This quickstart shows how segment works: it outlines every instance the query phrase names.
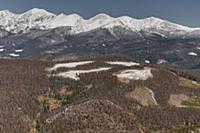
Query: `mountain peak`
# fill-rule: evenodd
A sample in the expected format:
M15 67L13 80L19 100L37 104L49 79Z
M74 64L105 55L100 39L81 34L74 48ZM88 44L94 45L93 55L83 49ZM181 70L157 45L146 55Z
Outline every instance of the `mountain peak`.
M20 15L19 14L19 19L20 17L21 21L29 21L34 20L40 18L44 18L42 19L47 18L51 18L56 16L56 15L47 11L43 9L36 8L32 8L34 9L29 10L24 13Z
M76 26L77 24L82 22L83 20L83 18L77 14L73 14L67 15L62 13L60 14L55 17L50 21L47 21L49 22L42 24L45 26L43 27L49 28L53 28L67 26Z
M154 16L150 16L152 17L148 17L147 19L158 20L163 20Z
M50 13L44 9L34 8L32 9L31 9L25 12L28 13L26 12L31 13L36 13L40 12L45 13Z
M0 12L0 16L1 16L5 17L9 15L10 16L15 14L8 10L3 10L1 11Z
M41 16L46 15L51 16L55 16L55 14L51 13L46 10L37 8L33 8L33 9L27 11L20 16L22 16L26 15L27 16L31 15L34 16Z
M167 21L153 16L150 17L148 17L141 20L147 21L154 22L160 22Z
M75 13L71 14L65 16L76 18L79 19L83 19L81 16ZM60 13L60 15L61 15L61 14ZM64 13L64 15L65 15L65 14Z
M1 10L0 13L13 13L9 10Z
M132 21L137 19L127 16L121 16L116 19L118 19L126 21Z
M95 21L96 20L104 20L112 18L112 17L107 14L103 13L99 13L101 14L98 14L90 19L91 20Z

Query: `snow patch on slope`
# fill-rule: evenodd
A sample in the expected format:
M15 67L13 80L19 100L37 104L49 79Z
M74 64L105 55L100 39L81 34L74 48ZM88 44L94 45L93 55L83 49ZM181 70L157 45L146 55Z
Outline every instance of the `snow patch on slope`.
M12 53L8 54L12 57L19 57L21 55L18 54Z
M112 65L116 65L129 66L137 66L141 64L133 62L128 62L114 61L115 62L110 61L105 63Z
M15 51L16 53L20 53L23 52L23 49L16 49Z
M81 61L83 62L78 62L64 63L60 63L55 65L51 68L48 68L48 71L53 71L58 69L59 68L65 67L66 68L73 68L81 65L90 64L94 62L95 61Z
M2 52L6 49L1 48L0 47L0 52Z
M194 52L189 52L188 55L195 56L199 55L198 54Z
M145 68L141 70L133 69L121 71L120 73L114 74L115 75L116 75L118 79L133 80L147 80L148 78L152 78L153 76L153 74L151 72L151 68Z
M75 80L79 80L80 79L79 76L80 74L87 73L91 73L95 72L106 71L112 68L110 67L106 67L104 68L100 68L88 70L75 70L64 72L58 74L52 75L55 76L66 78L70 78Z
M150 61L149 60L145 60L145 63L150 64Z

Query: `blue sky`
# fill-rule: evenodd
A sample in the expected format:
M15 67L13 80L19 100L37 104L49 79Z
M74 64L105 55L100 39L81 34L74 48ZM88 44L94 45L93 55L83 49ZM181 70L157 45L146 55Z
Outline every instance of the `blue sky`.
M181 24L193 27L200 27L200 0L0 0L0 10L7 9L13 11L11 12L20 13L35 7L39 8L43 8L47 10L58 14L62 12L68 14L73 13L77 13L84 17L84 18L88 18L102 12L107 13L112 16L116 16L127 15L136 18L143 18L153 16L165 19Z

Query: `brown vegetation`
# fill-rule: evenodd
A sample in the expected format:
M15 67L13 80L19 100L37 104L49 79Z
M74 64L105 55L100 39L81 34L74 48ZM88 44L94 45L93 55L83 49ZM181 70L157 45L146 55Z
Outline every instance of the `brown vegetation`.
M171 94L169 100L168 104L169 103L171 105L178 107L184 107L182 104L183 101L187 101L189 98L189 97L183 94L177 94L179 95L173 94Z
M166 132L187 127L187 125L191 125L191 127L200 127L200 116L199 109L195 108L178 108L174 106L169 106L170 97L175 94L182 94L192 98L200 96L200 89L193 89L189 87L180 86L179 78L180 74L179 69L169 68L153 65L147 66L153 68L157 68L152 70L153 78L148 79L145 81L131 81L125 84L118 81L117 77L112 74L125 69L143 68L144 64L136 67L112 66L111 70L105 72L82 74L80 76L80 80L76 81L72 79L65 79L58 77L48 77L45 68L52 66L52 63L31 60L0 60L0 115L0 132L4 133L11 132L18 132L22 133L33 132L43 133L66 132L79 132L77 131L93 132L147 132L151 131ZM96 63L82 66L72 69L88 69L96 67L99 65L104 66L107 65L102 63L104 59L111 60L115 60L114 57L101 57ZM198 82L199 75L183 73L181 77L182 77ZM143 105L156 105L152 95L152 91L159 106L140 106ZM190 105L197 105L199 100L187 101ZM126 58L117 57L117 60L130 60ZM54 119L49 124L47 120L52 118ZM52 72L67 71L63 69ZM176 102L180 100L175 98Z
M156 102L154 96L153 92L151 92L148 88L144 87L136 87L134 90L125 94L125 97L130 99L131 98L136 99L141 105L146 106L158 105L157 100Z

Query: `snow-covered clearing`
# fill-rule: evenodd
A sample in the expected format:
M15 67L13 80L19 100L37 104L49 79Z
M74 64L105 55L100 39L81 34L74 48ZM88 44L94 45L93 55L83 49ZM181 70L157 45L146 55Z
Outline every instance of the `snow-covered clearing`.
M112 65L117 65L130 66L137 66L141 64L134 62L127 62L115 61L111 62L113 61L110 61L105 63Z
M9 56L15 57L19 57L21 55L13 53L12 53L8 55L11 55Z
M23 49L16 49L15 52L18 53L23 52Z
M80 74L87 73L91 73L95 72L106 71L112 68L110 67L102 67L104 68L100 68L88 70L73 70L65 72L63 72L58 74L52 75L55 76L66 78L70 78L75 80L79 80L80 79L79 76Z
M148 78L152 78L153 76L153 74L151 72L151 68L147 68L147 67L141 70L133 69L121 71L120 73L114 74L115 75L116 75L119 80L147 80Z
M188 55L195 56L199 55L198 54L194 52L189 52Z
M0 52L3 52L5 50L2 48L0 48Z
M83 65L88 64L90 64L94 62L95 61L81 61L83 62L78 62L64 63L60 63L55 65L51 68L48 68L48 71L58 70L56 69L64 67L67 68L72 68Z
M150 61L149 60L145 60L145 63L150 64Z

